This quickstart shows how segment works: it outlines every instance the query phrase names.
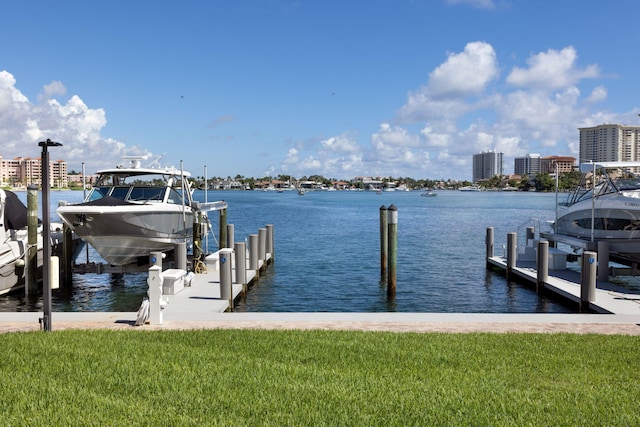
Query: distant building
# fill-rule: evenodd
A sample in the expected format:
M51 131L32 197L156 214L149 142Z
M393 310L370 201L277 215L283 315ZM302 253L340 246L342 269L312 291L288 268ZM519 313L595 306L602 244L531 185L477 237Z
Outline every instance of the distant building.
M591 161L598 162L617 161L615 162L632 161L640 161L640 127L614 124L604 124L599 126L591 127L579 128L579 155L580 163Z
M574 170L576 161L575 157L569 156L548 156L540 159L540 172L544 173L555 174L557 169L558 173L565 173L570 172Z
M535 174L540 172L540 154L528 154L523 157L516 157L514 160L514 174L523 176L526 175Z
M492 151L487 152L483 152L473 155L473 182L475 183L479 181L489 179L497 175L503 175L503 153Z
M42 166L40 158L24 158L20 157L9 160L4 160L0 155L0 185L5 186L22 187L26 187L30 185L41 185L42 179ZM63 188L68 187L67 168L67 163L63 160L49 161L49 181L52 187Z

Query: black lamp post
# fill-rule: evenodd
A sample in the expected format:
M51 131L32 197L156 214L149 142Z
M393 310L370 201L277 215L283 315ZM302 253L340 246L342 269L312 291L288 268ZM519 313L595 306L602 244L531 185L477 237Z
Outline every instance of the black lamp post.
M43 305L43 325L44 331L51 331L51 296L50 265L51 251L50 234L49 193L50 189L49 178L49 170L48 147L53 147L62 146L62 144L48 139L37 144L42 148L41 162L43 203L42 205L43 225Z

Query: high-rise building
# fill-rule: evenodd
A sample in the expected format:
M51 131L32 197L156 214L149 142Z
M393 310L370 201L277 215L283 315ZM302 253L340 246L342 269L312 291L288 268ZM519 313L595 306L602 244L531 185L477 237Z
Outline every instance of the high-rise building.
M640 127L614 124L604 124L599 126L584 128L579 128L580 135L579 148L579 153L580 163L591 161L597 162L616 161L640 161Z
M497 175L503 175L503 152L488 151L490 152L483 152L473 155L473 181L474 183L482 180L489 179Z
M555 174L557 169L559 174L573 171L575 167L575 157L569 156L548 156L540 158L540 172L544 173Z
M527 154L527 155L523 157L516 157L514 160L514 174L522 176L526 175L535 174L540 172L540 154L531 154Z

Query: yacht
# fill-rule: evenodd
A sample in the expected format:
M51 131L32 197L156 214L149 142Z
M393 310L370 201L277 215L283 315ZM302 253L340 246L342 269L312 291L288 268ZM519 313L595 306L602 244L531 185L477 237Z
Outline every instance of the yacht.
M601 162L597 163L584 163L579 166L582 174L580 183L573 192L569 194L567 201L559 204L557 218L553 224L554 234L573 237L593 242L605 240L623 248L610 248L614 251L635 251L634 244L640 249L640 177L636 175L640 168L640 162Z
M148 257L151 252L158 251L165 252L173 249L177 243L192 241L194 219L198 211L204 212L226 208L226 202L197 203L192 200L192 192L189 180L190 173L173 167L141 167L139 157L129 157L130 164L126 167L120 166L99 171L95 184L83 202L78 204L63 204L57 208L58 215L79 237L89 243L105 261L112 265L125 265L136 261L141 257Z

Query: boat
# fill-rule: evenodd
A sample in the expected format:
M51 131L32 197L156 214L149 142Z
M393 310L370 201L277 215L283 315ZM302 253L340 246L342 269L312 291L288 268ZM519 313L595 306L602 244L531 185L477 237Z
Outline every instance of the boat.
M203 213L226 208L226 202L197 203L193 201L189 178L191 173L172 167L142 167L140 163L141 157L125 157L130 162L128 166L119 166L98 171L95 184L82 203L76 204L63 204L57 208L57 214L79 237L91 245L105 261L112 265L121 266L136 262L142 257L148 259L150 252L164 252L172 250L179 243L188 243L192 240L194 219L199 211Z
M481 187L473 185L469 186L465 186L460 188L459 190L465 192L477 192L481 191Z
M640 177L636 174L640 169L640 162L590 162L580 164L581 179L579 184L563 203L559 203L555 221L552 225L554 234L591 242L606 241L610 242L612 252L640 253Z
M0 295L5 294L17 289L24 287L25 280L26 260L28 244L28 234L27 221L28 215L27 208L13 191L0 189ZM62 223L50 223L50 234L52 254L58 253L62 237ZM43 242L42 237L42 224L39 220L37 234L37 256L38 274L41 274Z
M428 190L421 193L420 194L421 197L434 197L438 194L430 190Z

